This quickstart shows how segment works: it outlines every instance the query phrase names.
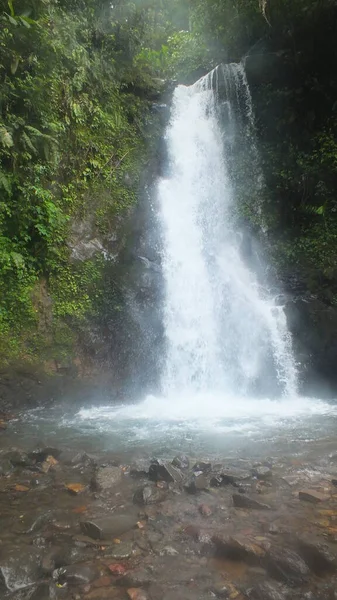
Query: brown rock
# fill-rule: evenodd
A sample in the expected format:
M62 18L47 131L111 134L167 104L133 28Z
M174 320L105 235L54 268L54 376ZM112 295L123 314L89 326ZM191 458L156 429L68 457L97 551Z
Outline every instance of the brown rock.
M270 510L271 508L269 505L261 503L247 496L240 494L233 494L232 499L233 497L233 502L234 506L238 508L242 508L260 510Z
M85 490L85 485L84 485L80 483L68 483L70 484L65 484L65 488L72 494L77 495L81 493Z
M250 540L239 536L232 536L228 537L219 535L216 535L211 538L217 550L217 554L233 560L242 560L250 564L254 564L259 563L261 559L266 555L266 550L256 543L254 539Z
M212 515L212 509L206 504L201 504L199 507L199 511L203 516L208 517Z
M305 490L300 490L298 496L300 500L307 501L316 504L329 499L327 495L323 494L322 493L315 490L309 489L303 489Z
M127 591L128 597L129 595L130 600L148 600L148 596L147 595L142 589L138 588L129 588Z

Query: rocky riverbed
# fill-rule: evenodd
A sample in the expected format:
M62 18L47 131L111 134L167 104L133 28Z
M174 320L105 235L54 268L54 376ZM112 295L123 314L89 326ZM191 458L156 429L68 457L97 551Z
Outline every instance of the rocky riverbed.
M92 456L84 451L38 445L27 452L17 439L17 447L9 446L5 433L5 417L1 420L0 453L0 598L18 600L129 600L204 600L211 598L266 600L333 600L337 598L337 458L334 442L324 448L314 442L300 459L289 456L264 458L259 461L224 458L220 460L182 455L166 461L130 452L117 455L109 451Z

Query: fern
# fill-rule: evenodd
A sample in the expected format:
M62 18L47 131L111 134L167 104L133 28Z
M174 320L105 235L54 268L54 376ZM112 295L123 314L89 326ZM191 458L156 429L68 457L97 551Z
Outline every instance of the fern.
M11 148L14 144L12 136L10 132L4 127L0 127L0 140L2 144L5 148Z
M11 195L12 188L11 187L11 182L9 178L5 176L6 175L2 172L0 172L0 187L4 189L7 193L9 195Z

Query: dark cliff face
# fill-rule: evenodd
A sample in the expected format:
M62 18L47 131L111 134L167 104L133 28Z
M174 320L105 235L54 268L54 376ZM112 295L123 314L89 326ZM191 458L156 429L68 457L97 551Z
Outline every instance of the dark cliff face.
M336 59L337 7L331 3L321 3L314 11L305 13L289 30L273 29L244 60L253 100L259 148L266 187L263 200L263 213L267 227L265 245L267 258L288 298L286 312L299 366L302 389L307 393L319 393L320 389L333 395L337 392L337 281L337 205L336 196L337 180L336 145L337 121L336 101L337 91Z

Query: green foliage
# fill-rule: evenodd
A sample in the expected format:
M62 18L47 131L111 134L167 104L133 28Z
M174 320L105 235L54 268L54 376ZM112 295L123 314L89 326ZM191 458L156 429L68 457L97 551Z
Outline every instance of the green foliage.
M151 152L150 99L156 89L154 78L158 70L150 65L151 57L147 57L145 67L140 65L143 37L150 28L151 8L138 8L131 2L112 5L108 2L73 0L67 3L55 0L2 0L0 20L0 75L1 81L0 128L0 338L12 341L14 350L22 353L23 332L30 330L30 340L40 318L33 306L34 289L41 276L47 280L52 298L52 311L55 322L66 319L80 320L93 313L97 295L95 287L103 265L94 260L79 267L70 262L68 244L71 223L75 219L85 219L93 214L96 228L103 234L111 231L115 219L135 201L140 176ZM38 349L40 344L31 342L30 348ZM25 353L29 353L29 347L24 342Z

